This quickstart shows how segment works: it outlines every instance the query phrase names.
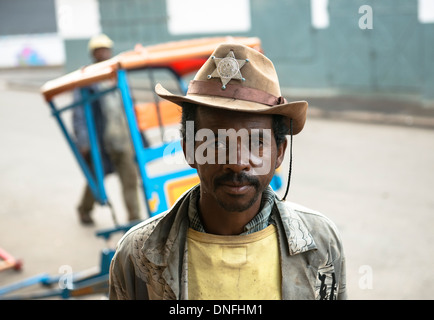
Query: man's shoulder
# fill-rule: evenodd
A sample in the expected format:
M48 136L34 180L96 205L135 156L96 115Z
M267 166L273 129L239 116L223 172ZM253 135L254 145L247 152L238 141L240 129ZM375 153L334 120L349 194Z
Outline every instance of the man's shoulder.
M287 208L291 209L296 212L300 215L304 216L310 219L323 221L326 223L333 223L326 215L321 212L302 205L294 202L285 201L284 204Z
M140 243L142 243L147 240L147 239L158 224L164 217L167 212L162 213L157 215L153 217L147 219L139 223L128 230L118 242L118 250L122 248L124 249L132 244L136 246Z
M296 219L301 219L311 234L316 236L317 239L318 235L326 236L327 234L336 238L340 242L340 234L338 229L335 223L327 216L321 212L312 209L304 206L297 203L286 201L282 203L287 212L291 215Z

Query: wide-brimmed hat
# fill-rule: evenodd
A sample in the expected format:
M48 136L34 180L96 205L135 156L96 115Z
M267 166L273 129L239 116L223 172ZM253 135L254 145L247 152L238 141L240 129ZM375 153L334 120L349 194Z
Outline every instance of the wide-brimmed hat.
M278 77L273 64L267 57L255 49L236 43L226 43L219 45L197 73L190 83L186 96L173 94L164 88L161 84L157 84L155 88L156 93L161 97L181 106L185 102L211 107L251 113L284 115L289 129L290 119L292 119L293 131L294 135L301 131L305 123L308 103L304 101L287 102L281 95Z
M113 46L113 42L107 35L103 34L99 34L94 36L89 40L88 45L88 50L91 51L92 51L99 48L107 48L111 49Z

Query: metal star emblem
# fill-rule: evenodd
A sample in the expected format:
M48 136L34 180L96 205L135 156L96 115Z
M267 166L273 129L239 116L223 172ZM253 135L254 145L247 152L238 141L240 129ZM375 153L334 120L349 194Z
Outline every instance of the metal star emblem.
M216 69L211 73L213 74L208 75L208 79L215 78L220 78L222 83L222 89L226 89L226 85L230 80L235 79L245 81L245 78L243 78L240 70L245 64L245 63L249 61L248 59L236 59L233 51L232 50L223 58L218 58L214 56L210 56L214 61L216 65Z

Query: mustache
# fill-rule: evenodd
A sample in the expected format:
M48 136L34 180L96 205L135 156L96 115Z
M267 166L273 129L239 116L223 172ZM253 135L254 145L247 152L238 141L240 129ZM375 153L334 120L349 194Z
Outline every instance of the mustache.
M230 183L231 184L249 184L254 186L257 187L259 186L259 180L254 176L249 175L243 172L239 173L236 173L228 172L214 179L214 186L216 186L220 184Z

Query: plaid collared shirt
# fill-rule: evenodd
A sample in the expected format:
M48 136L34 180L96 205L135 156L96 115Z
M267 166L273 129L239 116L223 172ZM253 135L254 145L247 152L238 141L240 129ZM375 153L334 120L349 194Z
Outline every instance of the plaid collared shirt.
M272 214L275 197L275 194L272 189L268 186L263 193L261 203L261 210L249 223L245 225L243 233L240 235L245 235L262 230L271 224L274 224L274 219L272 218ZM201 221L197 205L199 198L200 188L196 188L190 195L190 199L188 213L189 220L191 228L197 231L202 232L206 232Z

